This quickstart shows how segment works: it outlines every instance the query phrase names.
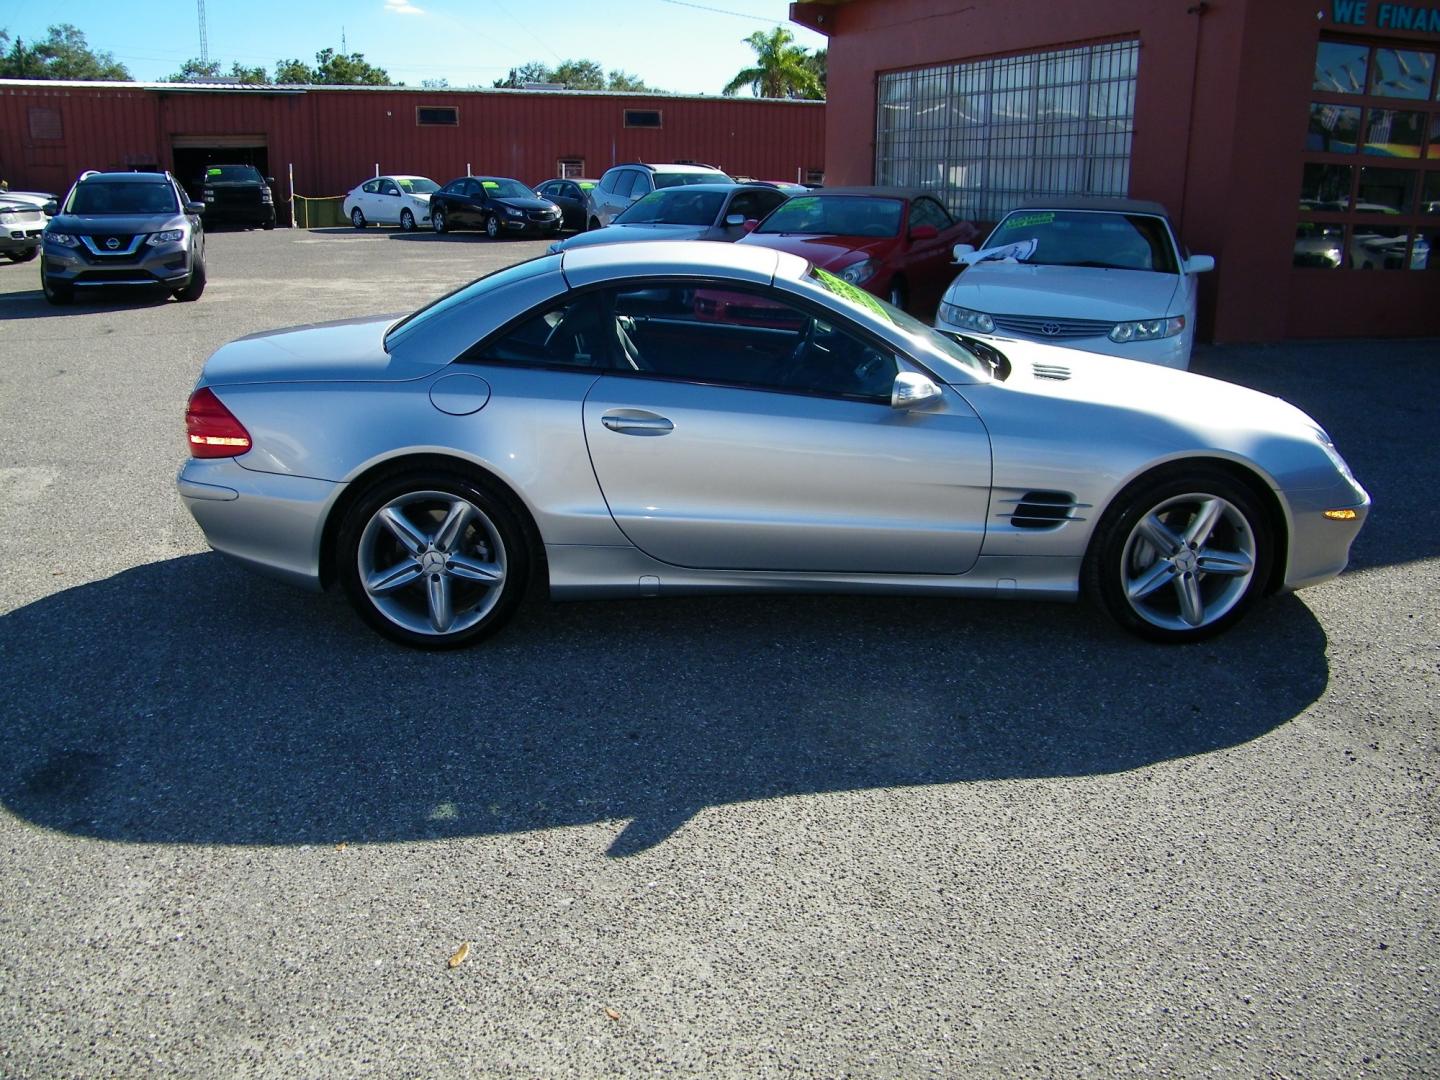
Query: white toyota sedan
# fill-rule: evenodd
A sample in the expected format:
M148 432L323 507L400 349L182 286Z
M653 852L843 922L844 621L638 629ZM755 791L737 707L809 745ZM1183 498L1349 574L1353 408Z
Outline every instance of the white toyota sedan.
M1215 267L1211 255L1188 255L1178 241L1165 209L1159 203L1113 198L1068 198L1019 207L1001 220L980 249L957 244L953 254L964 269L943 295L935 327L997 344L1006 340L1036 341L1187 370L1194 337L1199 274Z
M370 224L385 225L399 225L404 231L415 231L417 227L430 225L429 199L431 194L439 190L439 185L431 179L420 176L395 175L376 177L357 186L346 195L342 210L356 228L363 228Z

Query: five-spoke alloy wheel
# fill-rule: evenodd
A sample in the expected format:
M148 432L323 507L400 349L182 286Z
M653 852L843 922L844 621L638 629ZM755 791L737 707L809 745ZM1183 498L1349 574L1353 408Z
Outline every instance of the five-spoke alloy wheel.
M427 648L448 648L466 645L492 632L510 616L522 596L528 569L528 552L521 532L506 504L478 481L459 473L431 472L394 477L372 488L350 508L338 539L342 579L352 604L372 627L400 643Z
M1121 626L1153 641L1181 642L1206 638L1230 626L1265 589L1273 545L1269 521L1251 490L1219 470L1203 468L1190 475L1174 475L1143 483L1121 497L1098 528L1087 565L1087 584Z

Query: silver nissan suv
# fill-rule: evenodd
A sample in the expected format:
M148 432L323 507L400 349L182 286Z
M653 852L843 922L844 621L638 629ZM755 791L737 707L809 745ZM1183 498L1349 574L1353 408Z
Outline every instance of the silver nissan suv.
M586 229L596 229L611 224L616 215L641 198L657 189L699 183L735 183L730 176L714 166L690 163L651 164L635 162L617 165L605 172L597 185L586 192Z

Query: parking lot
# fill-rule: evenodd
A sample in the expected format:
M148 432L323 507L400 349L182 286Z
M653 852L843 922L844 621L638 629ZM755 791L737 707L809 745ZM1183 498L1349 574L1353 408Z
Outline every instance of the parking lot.
M1440 501L1436 500L1440 343L1399 341L1199 349L1194 369L1289 398L1325 424L1376 502L1346 575L1319 588L1270 600L1227 636L1203 645L1163 649L1127 637L1086 606L851 597L779 597L528 604L513 624L478 649L433 655L393 647L363 628L339 596L313 596L249 574L212 555L175 493L186 398L206 356L225 341L264 329L411 308L480 274L542 251L545 243L367 230L220 232L209 237L209 289L194 305L114 295L53 309L40 296L36 263L0 267L0 1076L83 1076L1116 1075L1412 1076L1440 1072L1440 907L1437 903L1437 707L1440 685Z

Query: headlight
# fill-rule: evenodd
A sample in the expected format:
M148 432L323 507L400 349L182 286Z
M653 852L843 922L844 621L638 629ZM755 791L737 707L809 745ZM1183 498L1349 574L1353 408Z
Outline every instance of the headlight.
M1314 431L1322 448L1336 470L1355 488L1360 491L1364 491L1348 464L1340 454L1327 432L1316 424Z
M941 319L947 323L964 329L982 333L992 333L995 329L993 320L989 314L956 305L942 302L939 311Z
M512 207L506 207L505 212L506 216L517 218L525 216L522 211Z
M872 278L879 269L879 265L876 260L868 258L847 267L838 274L841 279L853 285L860 285Z
M80 240L78 236L57 232L45 232L44 239L62 246L76 248L80 247Z
M1185 327L1185 316L1168 317L1117 323L1107 336L1113 341L1120 343L1167 338L1179 334Z
M185 239L185 231L178 230L169 230L153 233L146 241L146 245L154 247L169 243L182 243Z

